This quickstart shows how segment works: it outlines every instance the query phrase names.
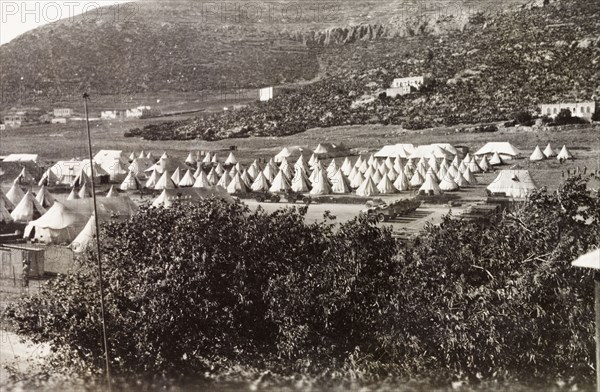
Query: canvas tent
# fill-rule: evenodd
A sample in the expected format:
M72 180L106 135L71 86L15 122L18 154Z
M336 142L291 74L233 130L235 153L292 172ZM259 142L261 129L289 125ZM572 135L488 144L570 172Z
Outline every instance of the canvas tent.
M9 211L9 212L13 210L15 206L15 204L9 199L8 198L0 188L0 207L2 207Z
M93 241L96 235L96 224L95 215L92 215L89 219L84 227L80 233L74 239L68 247L73 250L74 253L81 253L85 251L93 245Z
M509 160L514 159L520 156L521 151L508 142L488 142L474 154L477 156L484 156L482 155L491 156L495 154L493 153L497 153L501 159L505 160Z
M563 145L563 146L557 157L558 160L563 160L574 159L573 155L570 152L567 148L566 145Z
M432 196L433 195L441 194L442 192L435 176L433 170L429 169L426 174L425 179L423 183L419 189L419 193Z
M533 180L528 170L512 169L507 170L502 170L491 184L487 188L490 194L495 195L505 195L511 198L524 198L538 187Z
M42 176L42 177L38 183L39 186L48 185L46 186L51 186L59 184L60 182L59 178L57 177L51 169L47 169Z
M120 182L127 176L130 163L128 158L122 150L100 150L94 157L94 161L109 175L111 181Z
M8 154L3 160L3 162L32 162L39 163L40 159L38 154Z
M374 157L379 158L388 158L386 157L394 158L399 157L403 158L407 158L413 152L415 148L412 144L396 144L392 145L387 145L383 147L377 152L374 155Z
M37 191L36 199L45 209L49 208L53 205L55 200L53 196L50 193L45 186L42 186L38 192Z
M233 201L230 195L221 187L217 186L214 186L210 188L191 188L165 189L153 202L151 206L169 208L177 201L181 203L194 203L199 201L204 198L215 197L228 201Z
M37 200L29 190L18 204L14 207L16 208L10 213L15 222L27 223L34 219L36 219L43 215L47 211Z
M410 154L409 159L418 159L422 158L427 159L431 158L432 156L438 159L446 159L450 160L454 158L454 154L448 151L444 148L436 144L429 145L424 145L416 147L414 151Z
M82 176L82 174L90 178L92 174L92 167L88 159L86 160L82 160L60 161L53 165L50 169L61 184L73 185L73 184L77 178ZM96 183L107 182L110 177L104 169L95 162L93 168Z
M15 206L18 205L21 200L25 195L25 194L19 185L15 184L12 185L12 186L6 194L6 198Z
M541 161L545 159L546 157L542 152L539 146L540 145L537 145L530 157L529 160L532 161Z
M14 220L9 212L4 206L0 204L0 223L7 224L13 222Z
M57 244L70 243L79 234L86 224L93 212L93 201L90 197L85 199L81 199L62 201L56 201L52 207L43 215L39 218L33 221L29 222L24 231L24 238L26 238L48 244ZM118 219L129 219L137 210L137 206L128 196L108 197L97 197L98 209L98 213L101 221L109 220L113 215Z

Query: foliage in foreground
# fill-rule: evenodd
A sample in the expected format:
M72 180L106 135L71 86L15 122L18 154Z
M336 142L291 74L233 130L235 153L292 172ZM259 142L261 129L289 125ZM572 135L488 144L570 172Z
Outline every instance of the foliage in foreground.
M195 206L143 210L129 222L113 222L104 228L104 265L110 353L114 373L173 377L202 374L213 375L239 365L267 369L283 374L316 374L372 380L390 375L471 379L506 379L591 381L593 372L593 285L590 272L570 267L570 261L599 243L600 234L600 200L588 194L582 180L571 179L557 192L538 191L521 207L494 219L491 224L469 223L448 216L440 226L428 226L412 244L402 247L395 242L389 229L379 227L364 217L337 226L329 219L308 225L303 219L304 210L281 210L271 214L216 200L206 200ZM9 311L20 332L69 351L72 359L100 367L103 359L94 257L87 257L78 272L58 278L36 297L27 298Z

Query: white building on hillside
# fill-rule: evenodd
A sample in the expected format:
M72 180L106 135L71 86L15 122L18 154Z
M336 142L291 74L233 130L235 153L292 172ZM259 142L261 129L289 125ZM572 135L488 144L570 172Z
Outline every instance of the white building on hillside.
M555 118L562 109L570 109L572 116L584 118L590 120L596 110L596 105L595 101L586 101L588 102L570 103L546 104L541 104L541 114L553 118Z

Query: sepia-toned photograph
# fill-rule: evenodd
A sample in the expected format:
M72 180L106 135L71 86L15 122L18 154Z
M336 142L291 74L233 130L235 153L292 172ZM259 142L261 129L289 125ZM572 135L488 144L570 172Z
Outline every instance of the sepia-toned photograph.
M0 0L0 392L196 392L600 392L600 0Z

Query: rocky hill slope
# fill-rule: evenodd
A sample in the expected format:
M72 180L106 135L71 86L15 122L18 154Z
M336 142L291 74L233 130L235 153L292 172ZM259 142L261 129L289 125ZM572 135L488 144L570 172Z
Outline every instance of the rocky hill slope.
M419 33L436 33L462 24L460 15L475 14L482 9L500 9L521 3L526 0L456 0L407 2L403 0L382 1L368 0L329 3L304 1L254 2L244 0L233 2L200 2L189 0L162 2L155 0L142 0L135 3L109 7L68 20L59 21L33 30L0 47L0 86L4 103L14 102L20 97L55 96L63 94L77 94L86 89L98 94L117 94L136 92L215 90L264 86L312 79L318 74L317 47Z

